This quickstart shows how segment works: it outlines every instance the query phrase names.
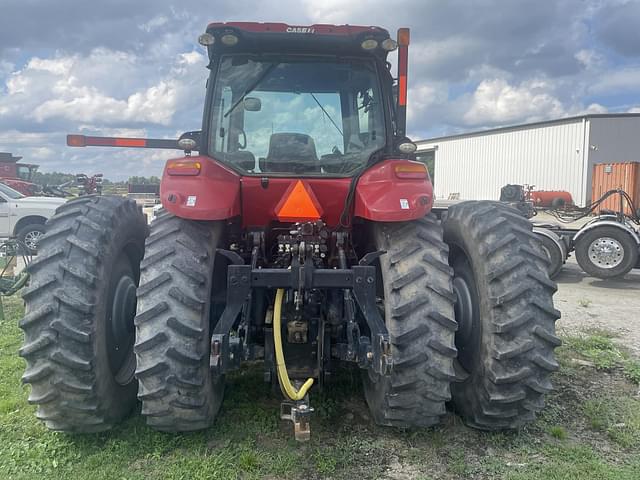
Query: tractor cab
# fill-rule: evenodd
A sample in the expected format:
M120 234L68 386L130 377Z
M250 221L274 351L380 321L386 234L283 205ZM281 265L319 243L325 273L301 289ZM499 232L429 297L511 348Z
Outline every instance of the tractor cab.
M18 156L14 156L10 153L6 152L0 152L0 181L12 187L27 196L34 195L39 190L38 186L32 183L33 175L37 170L40 165L30 164L18 163L22 157Z
M331 177L352 176L383 156L391 153L395 131L392 86L393 81L386 58L388 53L398 47L387 31L376 27L330 27L326 26L292 27L282 24L233 24L211 24L199 40L208 47L210 76L201 150L232 168L242 175Z
M19 179L29 182L33 181L33 175L39 167L39 165L29 164L17 164L17 170L16 174Z
M10 153L0 152L0 177L23 180L27 182L31 182L34 174L40 165L30 164L18 163L22 157L14 156Z

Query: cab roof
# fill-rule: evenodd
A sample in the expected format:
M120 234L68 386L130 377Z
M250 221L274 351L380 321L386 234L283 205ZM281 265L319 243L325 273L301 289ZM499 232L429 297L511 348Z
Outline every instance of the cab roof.
M380 47L370 50L364 50L361 45L365 39L376 39L379 45L390 36L388 30L375 26L362 26L318 24L303 26L280 23L234 22L210 23L205 31L215 37L215 42L209 48L210 55L217 53L299 53L365 56L375 56L386 59L388 52ZM238 39L236 45L225 45L220 39L225 35L235 35Z

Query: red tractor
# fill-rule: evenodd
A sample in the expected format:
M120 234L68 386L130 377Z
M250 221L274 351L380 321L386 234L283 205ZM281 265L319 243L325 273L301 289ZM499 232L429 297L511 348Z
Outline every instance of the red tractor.
M329 381L329 373L350 364L361 369L366 399L376 424L401 427L430 426L441 421L449 401L470 426L488 430L517 428L534 418L551 388L550 373L558 368L553 351L560 344L553 327L559 315L551 299L557 287L546 274L547 259L528 221L512 208L497 202L465 202L451 207L441 221L432 214L432 185L425 165L414 160L415 145L405 136L409 29L400 29L396 40L380 27L315 25L303 27L274 23L211 23L198 41L207 47L210 72L201 131L184 134L179 141L69 136L68 144L184 149L186 155L166 162L159 194L164 208L149 227L135 202L122 197L98 196L75 198L59 208L41 241L39 256L30 263L31 284L23 291L27 311L20 324L26 337L20 353L28 363L22 380L32 385L29 401L38 405L37 415L50 429L74 432L106 431L131 412L139 399L149 426L162 431L188 431L209 428L221 407L226 376L247 361L262 360L266 379L279 385L284 397L281 416L294 422L297 439L309 438L310 396ZM398 49L398 73L396 85L386 56Z
M22 157L14 156L10 153L4 152L0 152L0 181L23 194L23 195L30 196L36 195L39 191L40 187L32 182L33 175L37 170L40 165L30 164L17 164Z

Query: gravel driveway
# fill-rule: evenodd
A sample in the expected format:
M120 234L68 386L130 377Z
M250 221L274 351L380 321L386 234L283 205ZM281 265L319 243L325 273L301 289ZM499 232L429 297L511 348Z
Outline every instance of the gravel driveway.
M570 258L556 279L558 286L558 291L554 298L556 307L562 312L562 317L557 324L557 330L561 333L571 334L589 328L602 328L617 334L617 341L626 347L635 355L640 357L640 269L633 270L622 279L610 280L602 280L589 276L581 270L574 258Z

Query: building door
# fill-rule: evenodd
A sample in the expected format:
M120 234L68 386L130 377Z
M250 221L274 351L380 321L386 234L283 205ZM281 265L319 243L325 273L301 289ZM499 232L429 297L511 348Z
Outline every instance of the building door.
M416 156L417 160L426 164L431 178L432 182L434 182L435 165L435 156L436 150L434 149L427 150L421 151L416 152Z
M598 199L607 192L614 189L621 189L628 193L633 200L636 208L640 208L640 163L623 163L596 164L593 168L592 185L592 202ZM601 204L600 209L619 211L620 207L620 195L613 195ZM632 213L631 207L625 201L624 206L624 211L627 215Z

